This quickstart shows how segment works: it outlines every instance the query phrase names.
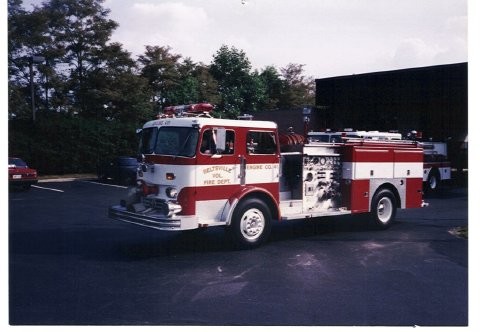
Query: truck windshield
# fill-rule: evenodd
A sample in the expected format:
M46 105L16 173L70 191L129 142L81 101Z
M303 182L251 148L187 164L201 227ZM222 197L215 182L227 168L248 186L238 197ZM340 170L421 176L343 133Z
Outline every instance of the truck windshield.
M150 127L152 128L145 128L142 130L142 134L140 142L140 147L139 149L141 154L150 154L154 152L155 144L157 136L158 128L154 127Z
M167 155L189 157L194 157L199 135L198 129L190 127L169 127L151 128L147 128L143 130L142 135L141 148L140 146L141 153L148 154L154 153L161 155Z
M159 129L155 148L155 154L191 157L194 156L197 144L199 134L198 130L190 127L162 127Z

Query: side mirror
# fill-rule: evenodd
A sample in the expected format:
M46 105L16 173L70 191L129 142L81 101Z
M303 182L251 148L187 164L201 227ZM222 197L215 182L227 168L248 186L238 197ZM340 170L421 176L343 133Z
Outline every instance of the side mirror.
M216 149L218 154L220 154L225 151L226 147L226 129L224 128L217 128L215 129L216 141Z

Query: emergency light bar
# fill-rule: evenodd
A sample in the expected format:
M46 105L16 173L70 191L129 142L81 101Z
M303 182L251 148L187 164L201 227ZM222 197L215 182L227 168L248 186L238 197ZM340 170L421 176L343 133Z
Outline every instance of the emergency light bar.
M214 106L208 103L200 103L198 104L181 105L175 106L168 106L163 108L164 115L171 117L198 116L204 114L209 114L213 110Z

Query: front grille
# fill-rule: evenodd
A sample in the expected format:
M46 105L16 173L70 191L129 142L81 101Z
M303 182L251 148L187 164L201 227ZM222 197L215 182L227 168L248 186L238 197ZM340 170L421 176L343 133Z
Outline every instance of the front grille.
M159 211L166 215L168 214L168 206L165 201L165 200L154 198L156 197L147 197L143 198L143 204L144 204L146 208L151 208Z
M144 197L143 200L144 205L148 208L152 208L156 209L161 207L161 206L165 204L165 201L163 200L152 197Z

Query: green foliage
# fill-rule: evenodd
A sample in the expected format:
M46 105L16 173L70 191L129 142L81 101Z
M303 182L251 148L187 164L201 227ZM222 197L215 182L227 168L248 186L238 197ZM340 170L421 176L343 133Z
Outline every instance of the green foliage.
M110 42L111 35L119 24L108 18L109 10L103 7L104 0L47 0L28 11L23 8L21 0L8 0L8 77L9 153L26 159L43 174L81 172L94 172L99 160L116 155L135 155L137 146L135 129L160 112L164 106L205 102L214 103L217 116L235 118L241 114L250 114L260 110L295 108L313 103L313 79L303 77L303 65L290 64L279 71L270 65L261 71L253 70L245 51L224 45L214 54L210 64L196 63L189 58L174 53L169 46L146 46L144 54L135 59L118 43ZM32 87L36 111L36 121L32 123ZM46 60L36 63L32 61L34 55L41 55Z
M9 120L15 117L22 118L28 118L32 116L32 112L31 107L29 103L31 101L25 96L28 96L28 89L20 85L15 85L10 82L8 92L8 96L9 110L15 110L15 113L9 111Z
M159 114L164 106L204 102L216 103L219 99L217 89L218 86L216 81L209 72L205 65L195 63L189 58L182 59L180 55L171 53L171 47L146 46L146 52L138 58L141 77L147 80L150 92L150 101L152 111Z
M174 99L173 92L179 84L178 62L181 56L176 54L171 54L171 47L147 46L145 53L138 58L141 70L141 76L147 80L151 91L151 102L153 111L159 113L164 105L169 105L172 99Z
M136 126L129 123L97 121L90 119L85 119L64 114L51 114L39 117L35 123L25 120L9 121L9 155L21 157L38 170L41 175L73 173L95 173L99 163L109 157L119 155L136 155L138 144L135 132Z
M218 88L218 82L214 79L209 70L209 66L201 64L197 64L194 75L198 83L198 102L208 102L214 105L218 105L220 102L220 96Z
M282 108L280 104L280 99L282 98L283 84L281 77L276 68L272 66L268 66L263 69L259 75L262 81L265 86L266 92L266 97L262 106L263 109L269 110Z
M220 96L219 110L226 118L235 118L239 115L245 113L251 113L257 111L265 98L265 87L262 83L257 74L251 74L251 64L244 51L238 49L234 47L230 48L224 44L214 56L210 69L211 74L218 81L218 89Z
M314 78L303 76L303 64L295 64L291 63L280 70L283 77L283 92L280 98L280 103L286 108L292 108L301 107L307 105L313 105L315 96L314 92L315 86Z

